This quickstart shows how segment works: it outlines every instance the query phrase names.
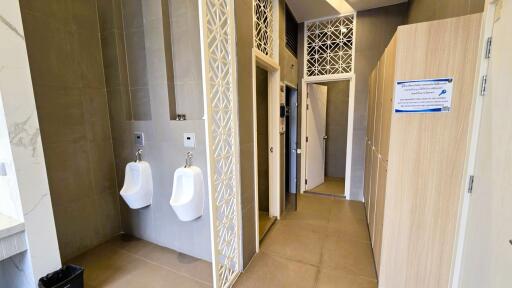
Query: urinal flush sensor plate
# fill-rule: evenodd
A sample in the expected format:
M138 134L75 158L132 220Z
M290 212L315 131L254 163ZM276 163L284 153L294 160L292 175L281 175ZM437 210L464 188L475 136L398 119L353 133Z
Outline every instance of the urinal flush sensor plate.
M133 137L134 135L134 141L135 145L139 147L143 147L144 145L144 134L141 132L134 132Z
M184 147L189 148L195 148L195 133L184 133Z

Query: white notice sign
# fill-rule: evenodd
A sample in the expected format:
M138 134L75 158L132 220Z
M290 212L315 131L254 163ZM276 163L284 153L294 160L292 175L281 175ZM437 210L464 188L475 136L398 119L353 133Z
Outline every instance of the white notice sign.
M394 102L394 109L395 113L423 113L448 112L451 110L451 106L453 82L453 78L440 78L436 79L425 79L421 80L399 81L396 82Z

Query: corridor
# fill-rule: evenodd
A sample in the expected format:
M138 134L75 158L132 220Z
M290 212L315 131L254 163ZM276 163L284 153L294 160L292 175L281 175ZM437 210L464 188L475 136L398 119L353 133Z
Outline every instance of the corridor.
M370 288L377 287L376 276L368 230L366 222L364 204L360 202L349 201L338 198L313 195L300 195L298 201L298 208L296 212L288 212L277 222L263 241L260 247L260 253L258 253L238 280L234 287L272 287L323 288L335 287L342 288Z

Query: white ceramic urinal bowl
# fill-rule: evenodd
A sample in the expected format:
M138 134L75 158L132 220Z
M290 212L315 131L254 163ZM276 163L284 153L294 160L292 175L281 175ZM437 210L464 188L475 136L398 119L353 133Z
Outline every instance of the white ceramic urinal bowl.
M148 162L142 161L128 163L126 167L124 185L120 193L121 196L131 209L138 209L152 204L153 186L151 168Z
M202 171L197 166L191 166L179 168L174 172L173 192L170 201L171 206L181 221L190 221L202 216L204 205L204 188Z

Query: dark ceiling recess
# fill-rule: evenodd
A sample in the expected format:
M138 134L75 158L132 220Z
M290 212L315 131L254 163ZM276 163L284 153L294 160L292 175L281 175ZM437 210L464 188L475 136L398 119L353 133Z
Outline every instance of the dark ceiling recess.
M288 5L286 5L285 10L285 22L286 20L285 28L286 36L285 34L286 40L286 46L291 53L296 57L297 57L298 51L298 23L296 19L292 13Z

